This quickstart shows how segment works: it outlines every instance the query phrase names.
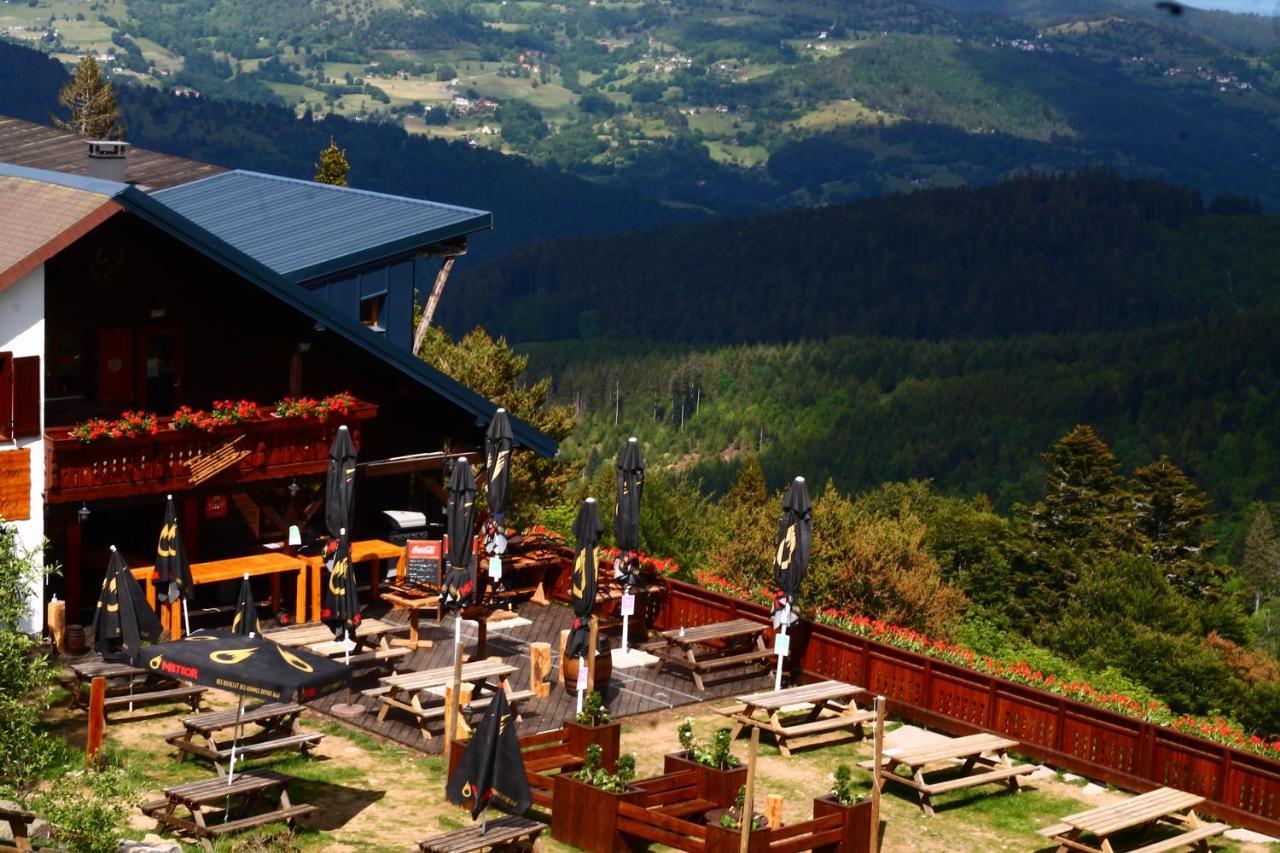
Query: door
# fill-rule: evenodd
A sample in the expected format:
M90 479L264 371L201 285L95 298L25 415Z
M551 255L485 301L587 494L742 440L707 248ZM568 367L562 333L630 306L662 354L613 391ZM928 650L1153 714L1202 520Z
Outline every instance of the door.
M166 416L176 409L181 395L184 355L183 336L180 327L173 325L154 325L143 327L139 332L138 347L140 407Z

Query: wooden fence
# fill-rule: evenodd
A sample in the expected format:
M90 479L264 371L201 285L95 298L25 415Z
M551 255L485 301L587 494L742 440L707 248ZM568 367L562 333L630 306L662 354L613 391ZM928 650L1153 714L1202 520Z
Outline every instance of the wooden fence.
M1280 762L1231 748L1041 690L983 674L806 620L791 629L791 677L833 678L862 686L887 697L892 714L953 734L988 731L1020 740L1019 752L1052 765L1138 793L1165 785L1206 796L1206 813L1269 835L1280 836ZM652 628L690 627L739 617L768 622L767 609L673 580L658 608Z

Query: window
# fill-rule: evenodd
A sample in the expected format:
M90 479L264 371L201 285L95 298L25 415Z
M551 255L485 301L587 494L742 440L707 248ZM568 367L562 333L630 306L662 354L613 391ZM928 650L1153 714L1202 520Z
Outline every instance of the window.
M385 332L384 315L386 293L376 295L363 298L360 303L360 319L362 323L377 332Z
M38 356L14 357L11 352L0 353L0 440L11 440L28 437L39 436L41 431L40 360Z
M49 371L46 380L47 386L46 391L48 398L77 397L84 395L84 361L82 355L82 335L74 332L62 332L52 336Z

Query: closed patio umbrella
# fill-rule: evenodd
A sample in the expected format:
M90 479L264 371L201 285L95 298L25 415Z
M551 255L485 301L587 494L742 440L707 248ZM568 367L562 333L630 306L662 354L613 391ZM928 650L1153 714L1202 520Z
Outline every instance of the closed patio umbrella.
M617 462L616 498L613 530L619 553L615 566L615 578L621 583L627 595L636 582L639 562L636 552L639 548L639 520L644 478L644 463L642 450L637 437L631 437L620 453ZM629 615L623 615L622 654L628 653Z
M449 540L446 558L447 569L442 586L441 599L443 607L455 613L454 671L453 688L446 735L446 745L452 742L459 698L462 654L461 623L461 612L475 598L476 583L472 565L472 551L475 515L476 483L469 464L465 458L458 458L451 473L448 486L446 516L446 532Z
M360 606L357 587L352 569L349 534L345 528L340 528L336 549L333 556L322 604L322 619L333 630L335 638L351 640L360 621Z
M470 804L472 819L476 820L490 805L518 817L533 804L515 724L506 697L505 689L499 689L472 737L446 787L446 794L450 802L459 805Z
M784 496L774 564L774 578L777 589L773 621L785 637L789 625L796 620L794 605L799 587L809 565L812 531L812 507L804 477L796 477ZM780 689L784 654L779 654L774 690Z
M357 454L347 426L339 427L331 445L325 484L325 517L327 531L331 537L338 537L342 528L351 529L354 503L354 478Z
M489 570L496 583L501 581L501 555L506 552L505 518L510 478L510 465L513 442L513 435L505 408L498 408L486 432L485 445L486 494L490 515L484 530L484 551L491 556Z
M158 599L170 603L181 599L185 633L190 631L188 603L193 598L194 585L180 527L178 525L176 507L172 494L168 494L163 522L157 545L157 552L153 577ZM175 635L182 632L176 630Z
M579 672L586 666L586 655L596 653L590 646L590 620L597 593L597 574L598 568L596 550L603 528L595 499L589 496L581 506L573 525L576 555L571 580L572 605L575 617L566 645L565 656L579 658ZM577 712L582 712L583 691L578 689ZM582 684L581 675L578 683Z
M144 593L114 545L110 549L110 558L92 623L95 647L106 660L127 660L142 647L143 636L152 644L160 639L162 628L155 613L148 604Z
M310 701L342 688L348 683L351 673L348 667L322 656L304 650L287 648L257 636L243 636L223 631L200 630L178 641L150 646L136 651L133 656L134 665L175 679L231 691L239 696L236 727L228 776L228 785L234 779L237 746L245 695L272 701Z
M257 615L256 604L253 596L248 573L244 573L231 629L231 633L242 636L254 636L261 633L259 620Z

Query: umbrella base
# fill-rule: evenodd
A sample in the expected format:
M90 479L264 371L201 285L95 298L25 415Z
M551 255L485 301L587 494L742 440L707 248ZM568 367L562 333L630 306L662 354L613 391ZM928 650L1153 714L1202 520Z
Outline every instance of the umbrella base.
M367 713L367 709L362 705L354 703L339 703L332 706L328 711L334 715L346 719L355 719Z

